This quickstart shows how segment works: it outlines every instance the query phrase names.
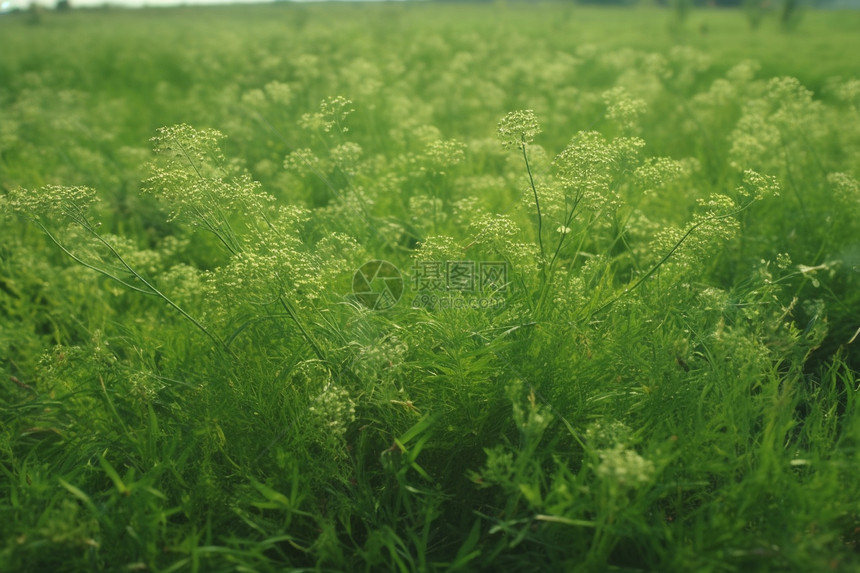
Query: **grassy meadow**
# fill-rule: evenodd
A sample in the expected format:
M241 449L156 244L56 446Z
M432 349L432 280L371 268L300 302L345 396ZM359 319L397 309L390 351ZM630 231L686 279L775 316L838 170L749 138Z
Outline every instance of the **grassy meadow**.
M587 8L569 4L283 4L263 6L23 13L0 16L0 572L550 571L859 571L860 563L860 63L860 12L803 12L788 30L771 13L753 30L743 10L694 10L682 21L671 10Z

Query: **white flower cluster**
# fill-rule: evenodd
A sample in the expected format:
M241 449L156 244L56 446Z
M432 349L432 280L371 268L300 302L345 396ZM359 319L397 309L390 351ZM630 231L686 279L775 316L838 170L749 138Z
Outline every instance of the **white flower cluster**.
M666 157L647 158L634 172L634 180L644 193L649 194L674 182L688 177L699 170L700 166L698 160L691 158L679 160Z
M579 132L569 144L556 158L554 163L558 173L558 178L566 195L582 200L585 207L595 211L615 208L621 205L617 182L638 162L638 155L645 142L638 138L619 137L609 141L598 131Z
M95 189L82 186L67 186L49 185L34 191L18 188L10 191L4 202L3 207L17 213L38 218L42 215L60 216L74 222L83 224L87 219L89 209L97 200Z
M273 197L261 189L261 185L248 174L228 165L220 148L220 143L224 136L219 131L208 129L198 130L184 124L159 129L158 134L153 140L160 159L151 165L151 175L144 183L143 191L151 193L164 202L169 209L169 220L180 219L194 226L202 228L214 233L229 243L231 233L228 215L231 211L244 215L261 215L266 206L274 202Z
M623 132L632 133L639 129L639 118L647 111L647 103L642 99L631 96L625 87L621 86L617 86L601 94L607 108L606 117L617 122L621 128Z
M360 347L355 357L352 368L355 373L364 379L375 382L380 381L393 382L399 373L409 349L408 344L396 336L388 336L382 339L373 341Z
M308 410L311 416L327 435L336 439L342 439L351 423L355 421L355 404L351 398L349 392L330 381L324 387L321 392L314 397Z
M336 96L324 99L321 103L319 112L304 114L299 123L300 127L307 130L328 133L335 131L341 133L347 133L349 130L345 123L346 119L355 109L351 100L343 96Z
M621 491L639 486L648 484L653 478L655 474L655 466L653 462L644 458L631 447L632 431L623 423L617 421L605 422L599 421L592 424L586 429L585 436L587 445L597 454L597 461L591 465L596 476L608 483L610 488L617 491Z
M302 148L293 151L285 157L283 164L285 169L292 171L301 176L318 175L328 170L328 168L322 165L322 160L309 148Z
M532 142L535 136L541 133L541 129L533 110L519 110L507 114L498 124L498 134L505 147L522 147Z
M465 145L459 141L453 140L448 140L438 139L431 142L427 147L424 154L426 159L427 166L426 168L430 173L438 175L445 175L447 170L463 162L465 155L464 153Z
M620 489L633 488L647 484L654 478L655 470L654 463L644 458L635 451L622 445L618 445L610 449L599 452L600 463L594 468L595 474L602 479L610 481Z
M860 201L860 182L849 174L839 172L827 174L827 181L833 187L836 198L848 205L856 206Z

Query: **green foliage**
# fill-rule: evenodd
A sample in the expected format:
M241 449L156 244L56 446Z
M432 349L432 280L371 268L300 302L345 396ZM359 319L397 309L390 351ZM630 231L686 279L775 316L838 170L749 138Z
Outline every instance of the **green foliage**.
M555 6L284 6L175 10L168 22L159 11L43 14L40 27L7 18L0 25L0 181L0 571L478 571L482 570L849 571L860 566L858 486L860 297L860 69L850 57L856 36L831 31L832 14L809 14L802 23L814 32L792 38L815 56L825 29L838 56L813 67L768 47L739 55L738 13L708 13L713 32L677 47L678 35L612 33L630 17L661 23L666 15L652 10L620 13ZM434 304L420 304L418 268L427 263L499 263L506 270L471 293L443 275L428 278L449 283ZM386 260L402 271L403 297L386 310L370 310L356 294L356 270L371 260ZM763 26L755 36L780 46L785 37Z

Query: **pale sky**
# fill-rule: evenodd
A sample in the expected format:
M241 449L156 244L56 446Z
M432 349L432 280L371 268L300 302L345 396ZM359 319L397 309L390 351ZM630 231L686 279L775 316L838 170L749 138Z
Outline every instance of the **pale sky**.
M72 7L98 7L106 4L131 7L148 6L153 7L179 5L236 4L247 3L267 3L275 0L70 0ZM16 8L26 9L30 4L32 0L0 0L0 13ZM36 3L46 7L52 7L56 6L56 0L35 0ZM290 0L299 2L314 1L324 1L322 0Z

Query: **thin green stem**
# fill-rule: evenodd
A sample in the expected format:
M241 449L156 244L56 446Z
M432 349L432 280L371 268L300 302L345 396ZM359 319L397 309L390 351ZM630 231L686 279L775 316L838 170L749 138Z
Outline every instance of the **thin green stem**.
M76 262L113 280L134 291L147 295L153 295L156 293L142 289L131 284L103 269L88 263L71 252L52 235L42 223L37 221L37 224L42 230L57 247Z
M61 244L47 229L39 220L37 224L56 245L66 254L80 264L118 282L124 286L142 294L158 296L193 324L215 343L220 348L232 353L226 345L203 325L150 283L133 268L92 226L86 219L76 219L77 223L107 248L110 252L123 266L131 274L147 288L142 289L133 285L104 269L89 263L75 255Z
M328 363L320 346L303 324L299 318L298 314L292 305L292 303L281 295L278 300L282 307L286 311L290 318L299 329L304 339L311 347L318 359L324 363Z
M662 267L662 266L694 231L706 223L720 220L735 216L746 210L755 200L753 200L742 207L732 212L717 216L707 217L691 226L666 254L644 275L637 280L634 284L626 288L620 293L602 305L592 313L592 316L598 314L637 288Z
M542 216L538 194L528 159L528 155L526 149L525 135L521 135L521 147L525 164L529 178L531 188L533 192L536 206L537 216L537 229L538 241L541 257L541 273L545 278L545 251L542 238Z
M229 351L229 348L217 336L212 333L203 325L163 293L150 283L131 266L106 240L93 229L85 227L87 231L94 235L96 239L104 245L111 253L132 275L149 289L193 324L205 334L220 347Z
M567 233L563 231L571 226L576 213L576 210L582 198L583 194L581 192L576 198L565 220L560 238L552 258L549 264L549 272L551 273L558 256L567 237Z

